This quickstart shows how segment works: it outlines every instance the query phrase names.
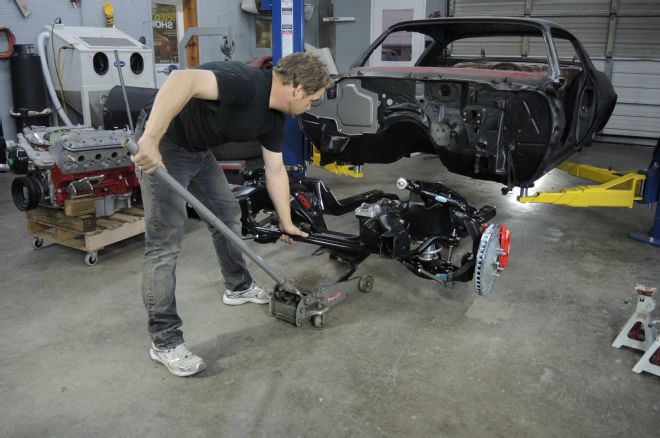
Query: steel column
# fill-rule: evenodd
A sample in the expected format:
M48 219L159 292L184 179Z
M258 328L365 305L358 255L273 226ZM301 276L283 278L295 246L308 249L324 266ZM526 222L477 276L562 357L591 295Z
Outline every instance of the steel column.
M292 53L304 51L304 7L303 0L272 0L272 35L273 57L273 67L283 57ZM283 156L285 165L301 165L305 168L306 160L308 155L307 146L299 126L297 118L287 117L285 124L285 134L283 148Z

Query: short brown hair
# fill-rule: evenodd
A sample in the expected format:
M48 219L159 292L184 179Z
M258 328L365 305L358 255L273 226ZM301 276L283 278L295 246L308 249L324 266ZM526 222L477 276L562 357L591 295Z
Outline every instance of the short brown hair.
M284 85L292 85L296 87L300 85L307 94L312 94L323 88L328 88L332 86L333 82L329 75L325 66L319 58L311 54L302 52L297 52L288 55L279 60L273 71L277 73Z

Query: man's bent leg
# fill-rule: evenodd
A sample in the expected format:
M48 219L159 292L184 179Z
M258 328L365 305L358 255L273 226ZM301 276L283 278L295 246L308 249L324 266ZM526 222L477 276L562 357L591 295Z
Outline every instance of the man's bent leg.
M237 235L240 236L238 221L240 210L238 203L234 196L224 175L211 152L207 152L201 162L199 171L190 183L190 191L226 225ZM230 240L224 237L222 233L209 224L208 227L212 234L215 251L223 273L225 287L230 290L245 290L251 287L252 280L241 252Z

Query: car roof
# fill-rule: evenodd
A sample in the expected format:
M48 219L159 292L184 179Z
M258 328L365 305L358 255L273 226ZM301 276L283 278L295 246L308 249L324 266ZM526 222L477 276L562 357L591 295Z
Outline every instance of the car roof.
M521 17L497 17L487 16L469 17L453 17L413 20L398 23L390 27L386 32L406 30L431 34L441 32L445 40L453 40L462 38L468 35L477 36L484 36L492 34L510 34L514 35L537 34L556 29L567 35L573 37L566 29L550 21L542 19Z

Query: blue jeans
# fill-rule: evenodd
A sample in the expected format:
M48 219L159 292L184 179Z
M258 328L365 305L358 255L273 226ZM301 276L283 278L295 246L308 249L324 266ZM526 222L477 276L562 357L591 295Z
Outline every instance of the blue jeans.
M171 348L183 343L182 321L177 312L175 295L176 277L175 273L177 257L180 252L185 222L187 218L185 201L161 181L138 170L145 215L145 251L142 281L142 295L148 315L148 330L155 345L160 348ZM160 144L159 149L168 173L188 190L237 234L240 209L224 175L210 151L190 152L164 137ZM217 257L220 264L226 289L243 290L248 288L252 281L241 253L237 247L217 230L209 225Z

